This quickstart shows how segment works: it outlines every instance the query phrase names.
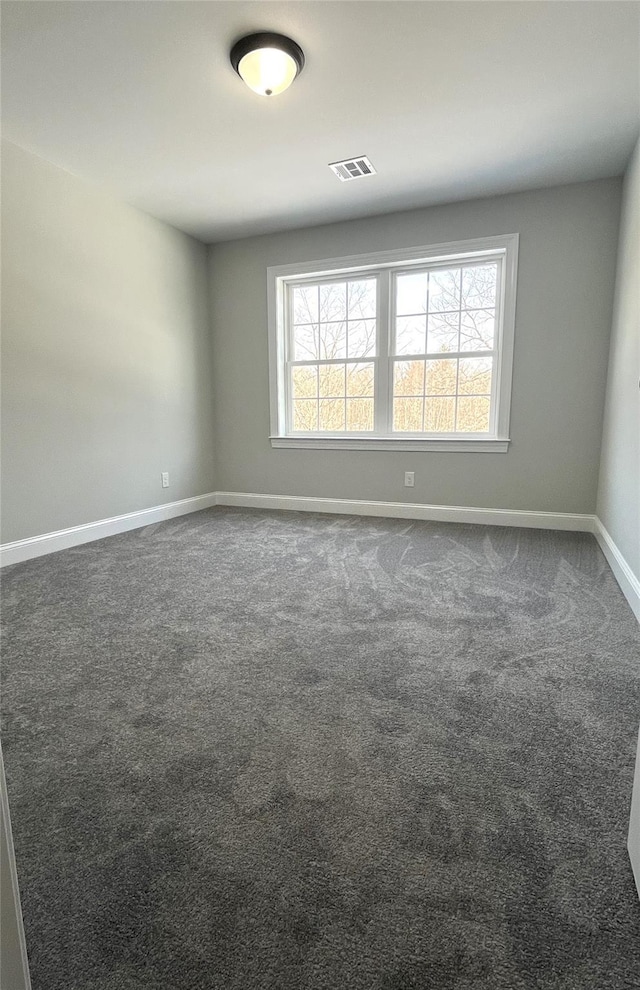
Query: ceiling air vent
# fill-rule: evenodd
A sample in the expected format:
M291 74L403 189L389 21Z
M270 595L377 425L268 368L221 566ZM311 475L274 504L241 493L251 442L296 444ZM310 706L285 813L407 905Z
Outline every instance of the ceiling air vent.
M343 182L358 178L376 174L376 170L370 161L366 156L360 156L355 158L329 164L330 168L337 177Z

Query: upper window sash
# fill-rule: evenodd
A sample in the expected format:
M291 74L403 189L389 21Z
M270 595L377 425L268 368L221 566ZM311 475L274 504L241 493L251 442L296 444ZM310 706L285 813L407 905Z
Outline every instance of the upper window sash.
M377 305L375 317L366 317L366 319L376 319L376 344L375 357L378 353L381 314L380 309L380 293L379 289L380 273L379 269L365 272L358 271L355 278L351 277L353 273L347 271L339 275L330 275L325 278L293 279L283 281L284 293L282 301L283 311L286 315L282 328L284 340L284 359L288 364L295 363L300 360L295 357L294 328L304 324L295 324L293 317L293 300L294 290L299 287L338 284L359 280L370 280L375 282L377 287L376 291ZM318 357L317 359L309 358L309 362L317 363L326 360L347 360L339 358L331 359ZM363 318L353 318L352 322L361 321ZM345 315L345 322L349 321L348 311ZM311 322L320 322L320 312L317 320ZM327 321L331 322L343 322L341 321Z

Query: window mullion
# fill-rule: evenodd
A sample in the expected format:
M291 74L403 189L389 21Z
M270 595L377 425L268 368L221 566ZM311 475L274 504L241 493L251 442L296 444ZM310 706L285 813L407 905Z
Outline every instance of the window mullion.
M390 269L380 271L378 282L377 333L377 350L375 400L374 407L374 430L377 435L386 435L390 433L391 419L390 344L391 322L391 283L392 275Z

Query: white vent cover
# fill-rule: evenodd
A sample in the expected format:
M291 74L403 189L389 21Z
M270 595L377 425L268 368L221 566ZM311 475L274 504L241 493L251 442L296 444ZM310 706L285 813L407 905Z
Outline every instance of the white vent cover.
M366 156L359 156L355 158L329 164L330 168L341 181L347 181L358 178L376 174L376 170L370 161Z

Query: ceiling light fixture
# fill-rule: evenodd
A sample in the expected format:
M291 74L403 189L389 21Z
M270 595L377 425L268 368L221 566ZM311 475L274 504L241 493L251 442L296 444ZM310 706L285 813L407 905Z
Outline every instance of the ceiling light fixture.
M305 56L299 45L289 38L279 34L268 32L260 32L243 37L235 43L230 53L230 59L234 69L250 89L262 96L276 95L286 90L301 71L305 63Z

